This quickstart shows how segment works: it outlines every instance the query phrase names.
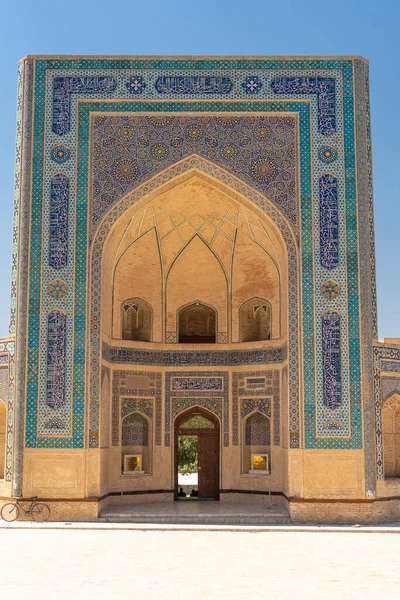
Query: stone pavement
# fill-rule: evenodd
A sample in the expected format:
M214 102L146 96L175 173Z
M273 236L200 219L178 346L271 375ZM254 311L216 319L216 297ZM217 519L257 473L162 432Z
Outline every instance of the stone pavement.
M26 525L2 527L0 531L0 598L18 600L82 600L148 600L219 599L276 600L344 600L351 599L398 600L400 596L400 536L397 528L391 533L355 530L283 531L260 532L256 529L247 531L163 531L147 529L86 528L70 530L65 526L61 529Z

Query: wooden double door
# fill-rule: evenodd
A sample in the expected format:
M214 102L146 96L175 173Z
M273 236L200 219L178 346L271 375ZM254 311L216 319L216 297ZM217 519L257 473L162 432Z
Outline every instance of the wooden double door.
M205 428L180 428L180 424L190 421L192 415L189 413L180 418L175 427L175 490L176 496L178 489L178 435L192 436L196 436L198 441L198 499L219 499L219 439L220 435L219 428L219 424L216 418L207 413L206 417L213 424L213 428L209 427ZM196 410L195 415L203 414L207 411L202 411Z

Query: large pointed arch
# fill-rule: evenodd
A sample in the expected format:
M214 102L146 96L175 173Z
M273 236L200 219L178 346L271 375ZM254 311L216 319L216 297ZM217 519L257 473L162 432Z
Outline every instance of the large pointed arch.
M276 206L265 197L240 180L209 161L193 155L165 170L123 198L104 216L91 241L89 253L91 281L88 287L90 295L88 305L91 316L90 363L90 405L88 417L89 429L89 447L98 447L99 379L96 374L99 370L101 342L100 329L101 301L101 268L105 243L117 244L119 240L113 237L115 223L122 218L121 225L129 218L128 212L134 207L145 205L162 189L175 186L179 180L192 177L193 173L211 182L264 219L270 234L274 236L287 257L287 269L288 289L287 305L295 308L290 311L288 326L288 353L292 375L290 381L290 404L289 408L290 420L290 447L297 448L300 444L299 380L298 354L299 324L298 317L299 311L298 302L299 298L298 279L298 245L295 232L292 226Z

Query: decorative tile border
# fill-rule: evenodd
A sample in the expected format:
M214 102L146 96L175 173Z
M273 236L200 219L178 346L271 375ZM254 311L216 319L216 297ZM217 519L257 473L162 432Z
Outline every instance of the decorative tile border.
M385 370L388 364L393 368L393 372L400 372L400 349L378 346L374 346L373 350L374 362L374 397L375 419L375 452L376 478L380 480L384 479L383 454L382 423L382 401L386 399L390 384L383 382L387 381L387 377L381 377L381 372L392 372Z
M5 481L9 482L12 481L13 465L13 453L14 431L14 422L15 408L14 404L15 392L15 342L11 340L4 341L0 339L0 364L5 366L0 367L6 371L7 371L7 389L8 395L3 399L6 403L7 413L6 436ZM7 362L3 359L7 358Z
M154 427L155 433L155 445L161 445L162 411L162 381L160 373L147 371L127 371L119 370L113 371L112 380L112 446L118 446L120 443L120 420L130 412L136 410L145 414L153 421L153 409L155 417ZM147 379L147 384L146 388L130 388L128 382L129 378Z
M165 446L170 446L174 420L178 414L189 408L197 406L202 407L212 412L219 417L221 427L221 433L223 434L224 446L229 446L229 404L228 373L223 371L203 372L205 371L193 372L183 371L185 372L166 372L165 378ZM195 389L184 389L178 390L173 387L177 381L187 380L192 377L196 382L203 382ZM213 389L213 380L219 380L223 382L222 388Z
M269 417L272 415L273 439L274 446L278 446L281 444L280 433L281 424L280 411L280 373L278 370L254 371L235 373L232 374L232 445L238 445L240 440L239 431L239 420L254 410L259 410ZM264 379L264 384L255 390L253 385L247 381L256 378ZM265 396L269 396L270 400L266 401ZM288 445L290 440L285 440ZM269 402L269 406L267 409L267 402ZM272 403L272 412L271 409L271 401Z
M286 360L286 349L277 347L261 350L192 350L188 351L182 350L144 350L133 348L110 346L104 342L102 346L102 358L113 364L132 364L169 367L180 366L224 366L257 365L280 363Z
M348 268L352 270L355 260L354 254L357 249L359 264L359 287L354 285L348 290L354 295L359 295L360 301L360 332L354 330L351 337L361 336L360 341L361 362L362 366L360 385L363 399L363 414L359 416L363 421L364 434L363 438L365 469L365 489L368 497L375 497L376 461L374 394L374 362L372 340L377 337L376 288L373 204L372 173L369 114L369 92L368 67L364 60L354 60L354 103L355 115L357 186L357 212L354 208L350 216L352 224L357 220L358 228L358 248L353 245L349 248L352 253ZM353 303L349 303L349 319L353 318ZM351 341L351 349L355 343Z
M17 118L17 144L20 135L22 139L21 172L16 174L13 213L13 245L12 249L10 334L17 333L15 348L15 398L12 478L13 488L13 495L17 497L22 495L23 465L25 438L25 407L27 402L26 383L26 370L27 356L30 356L30 368L37 366L37 345L29 348L28 337L28 324L32 325L34 320L30 315L31 308L38 308L40 293L37 284L37 272L31 279L29 256L33 242L29 237L32 205L31 197L32 173L35 178L36 157L33 159L33 135L32 128L34 104L34 60L26 59L19 67L19 72L22 76L22 81L19 77L18 96L18 106L22 111L22 121ZM30 284L30 299L28 302L28 291Z

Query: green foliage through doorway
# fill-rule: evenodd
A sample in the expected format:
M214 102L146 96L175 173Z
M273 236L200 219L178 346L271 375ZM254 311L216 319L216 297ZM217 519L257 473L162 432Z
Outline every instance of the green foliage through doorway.
M178 472L182 474L190 474L198 472L198 437L191 435L185 436L181 434L178 438Z

